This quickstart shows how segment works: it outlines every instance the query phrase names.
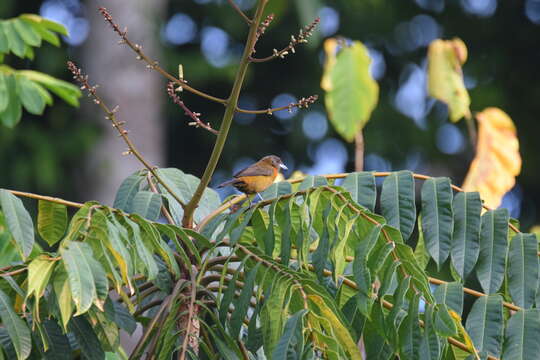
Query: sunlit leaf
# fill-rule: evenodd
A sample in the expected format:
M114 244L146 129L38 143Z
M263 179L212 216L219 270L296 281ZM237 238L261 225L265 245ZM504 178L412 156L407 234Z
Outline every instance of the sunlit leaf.
M476 149L476 155L471 164L462 187L467 191L478 191L487 206L496 208L500 205L503 195L515 186L515 177L521 172L521 157L519 153L519 143L516 134L516 129L510 117L499 108L488 108L476 115L478 122L478 139Z
M439 100L444 102L448 105L451 121L456 122L464 117L470 118L470 98L464 84L462 71L461 67L467 59L467 49L462 40L455 38L452 40L446 40L436 39L430 45L428 51L428 88L429 94Z
M323 77L321 81L321 87L326 91L325 102L330 121L338 133L349 142L353 141L356 135L367 123L378 101L379 89L377 82L373 79L369 71L371 60L366 47L358 40L349 45L332 38L325 41L324 46L326 57Z

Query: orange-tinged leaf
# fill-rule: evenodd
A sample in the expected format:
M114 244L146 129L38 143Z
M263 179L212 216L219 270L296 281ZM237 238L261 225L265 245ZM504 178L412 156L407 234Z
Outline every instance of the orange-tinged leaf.
M428 91L431 96L447 104L449 109L449 114L451 122L458 122L462 117L470 118L470 98L464 84L462 71L461 67L467 58L467 50L466 46L462 40L458 38L447 40L436 39L430 44L428 52Z
M516 134L516 129L510 117L504 112L497 108L488 108L476 115L479 127L476 155L471 164L463 185L464 191L478 191L487 206L494 208L499 206L504 194L515 186L515 177L520 173L522 161L519 152L519 143Z

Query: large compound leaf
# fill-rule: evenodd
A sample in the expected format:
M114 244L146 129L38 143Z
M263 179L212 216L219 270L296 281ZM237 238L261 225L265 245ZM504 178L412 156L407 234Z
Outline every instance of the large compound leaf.
M125 178L117 191L113 206L115 208L120 209L128 213L132 212L132 201L135 196L139 191L140 185L144 177L138 172L137 172Z
M446 103L449 107L450 119L454 123L464 117L470 118L470 98L464 84L461 67L466 60L467 56L467 49L462 40L455 38L452 40L446 40L436 39L430 45L428 51L428 90L429 94L437 99Z
M21 200L12 194L8 190L0 189L0 205L4 214L7 227L16 243L23 258L26 258L32 250L34 243L34 232L32 219L23 204Z
M369 72L369 68L371 61L366 47L358 40L349 45L332 38L325 41L324 45L326 60L321 86L326 91L325 102L330 120L336 130L342 137L351 142L368 121L378 101L379 89L378 85Z
M471 164L462 188L467 191L479 191L486 205L492 208L496 208L500 205L503 195L515 186L515 177L520 174L522 160L519 151L519 142L516 133L516 129L510 117L499 108L488 108L476 115L478 122L478 139L476 149L476 155Z

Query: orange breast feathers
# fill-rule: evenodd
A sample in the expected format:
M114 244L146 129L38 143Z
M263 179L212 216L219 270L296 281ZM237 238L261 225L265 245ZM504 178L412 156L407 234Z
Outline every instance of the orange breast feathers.
M246 176L238 177L239 182L235 186L241 191L249 194L262 192L270 186L273 182L277 174L272 176Z

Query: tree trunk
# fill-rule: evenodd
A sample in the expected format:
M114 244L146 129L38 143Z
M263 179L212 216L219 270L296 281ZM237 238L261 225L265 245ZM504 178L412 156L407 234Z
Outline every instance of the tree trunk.
M154 166L163 166L165 157L164 130L165 123L161 117L161 107L166 96L165 89L165 81L157 73L147 70L144 63L135 59L135 55L127 46L118 44L119 38L99 14L96 3L90 2L89 9L91 31L83 52L83 71L89 75L91 83L100 85L98 93L110 108L119 105L118 119L125 122L130 137L144 157ZM116 191L124 178L142 167L134 157L121 155L126 149L125 145L97 107L89 102L84 107L89 121L99 123L102 128L101 137L86 162L86 175L82 180L85 197L112 205ZM130 40L143 46L143 51L156 60L160 58L157 20L163 18L166 4L164 0L116 0L106 2L107 8L122 30L127 27Z

